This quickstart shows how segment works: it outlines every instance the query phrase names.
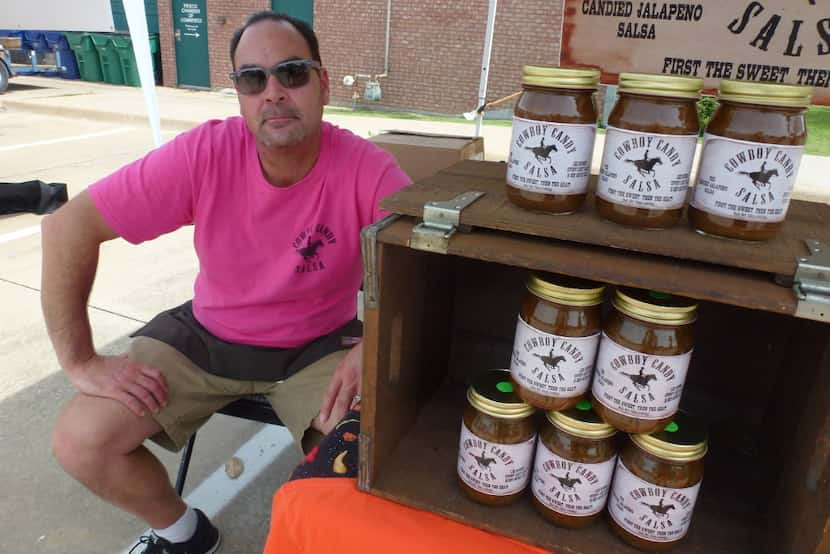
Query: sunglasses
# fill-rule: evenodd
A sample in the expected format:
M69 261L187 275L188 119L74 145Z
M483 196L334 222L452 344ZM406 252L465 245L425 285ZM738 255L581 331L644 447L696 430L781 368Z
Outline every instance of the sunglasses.
M292 89L302 87L309 82L312 69L321 70L321 65L319 61L308 59L297 59L279 63L270 68L265 68L257 66L246 67L228 74L234 83L238 92L245 95L259 94L265 90L269 74L273 75L283 87Z

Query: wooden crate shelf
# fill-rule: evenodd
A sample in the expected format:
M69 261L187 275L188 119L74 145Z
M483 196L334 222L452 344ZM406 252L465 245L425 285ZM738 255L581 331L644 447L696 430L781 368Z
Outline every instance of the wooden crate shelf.
M562 218L514 211L504 197L499 164L463 162L384 201L383 207L404 214L379 232L367 268L367 303L365 307L363 398L358 485L368 492L562 553L626 553L635 552L615 537L604 520L585 530L567 531L551 526L536 513L527 497L505 508L489 508L467 500L456 484L455 469L465 382L474 372L508 366L518 310L528 270L540 270L685 295L700 300L696 346L680 408L704 420L709 430L710 446L700 498L687 539L675 553L758 552L812 554L830 552L830 324L793 317L798 302L791 288L777 284L773 275L791 276L795 257L803 254L803 239L812 238L828 243L828 206L793 202L793 208L804 217L788 222L782 242L765 247L701 236L686 228L668 232L607 231L590 211ZM445 200L470 189L487 190L487 195L462 213L461 223L473 225L473 231L452 236L446 255L410 249L409 240L426 200Z

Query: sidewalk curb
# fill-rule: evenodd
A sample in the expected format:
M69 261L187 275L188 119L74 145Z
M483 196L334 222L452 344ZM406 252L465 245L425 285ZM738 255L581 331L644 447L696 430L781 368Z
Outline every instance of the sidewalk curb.
M109 122L119 124L126 124L136 126L149 126L148 116L122 112L106 111L98 109L72 108L67 110L61 107L41 104L35 101L24 101L1 99L0 108L5 107L38 114ZM160 123L161 127L166 130L183 131L189 130L204 122L182 119L162 117Z

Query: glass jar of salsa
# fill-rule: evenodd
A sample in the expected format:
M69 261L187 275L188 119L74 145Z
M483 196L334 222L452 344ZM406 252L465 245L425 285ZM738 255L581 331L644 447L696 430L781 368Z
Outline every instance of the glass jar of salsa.
M649 433L662 428L670 421L678 409L694 345L693 323L696 319L697 304L689 299L660 292L621 287L616 290L613 306L605 321L599 349L592 388L595 409L605 421L620 430L630 433Z
M696 105L704 81L699 78L657 74L621 73L619 79L618 99L609 117L603 154L596 194L596 209L601 216L617 223L652 229L663 229L675 225L681 217L688 195L689 183L699 132L699 122Z
M522 76L522 93L514 109L510 155L507 167L506 190L508 199L517 206L527 209L559 214L573 213L583 205L588 190L597 119L594 95L599 81L599 70L588 69L524 66Z
M806 86L724 80L720 82L719 105L707 127L698 175L688 212L689 221L698 232L725 237L753 241L768 240L777 234L785 219L807 136L805 112L810 103L813 88Z
M599 518L606 504L616 460L615 429L604 422L592 409L591 401L583 400L569 410L558 412L547 412L547 421L540 431L535 460L531 487L534 505L544 518L556 525L568 528L583 528Z
M518 318L511 361L511 374L517 385L517 393L528 404L543 410L562 410L576 405L589 387L601 331L600 310L605 286L596 282L554 274L540 273L531 275L527 283L528 292L523 300Z
M458 483L466 495L475 501L488 505L497 506L509 504L519 497L530 479L536 438L536 429L533 419L534 409L522 401L516 394L508 370L491 370L477 374L467 392L467 405L463 414L457 466Z
M675 547L688 532L699 490L702 482L707 443L706 435L701 426L691 418L680 413L665 428L652 434L631 435L629 444L624 447L618 460L608 505L611 528L623 541L636 548L647 551L664 551Z

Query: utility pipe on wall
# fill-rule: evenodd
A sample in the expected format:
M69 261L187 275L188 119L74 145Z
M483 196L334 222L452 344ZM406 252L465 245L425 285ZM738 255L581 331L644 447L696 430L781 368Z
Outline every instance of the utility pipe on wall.
M376 77L386 77L388 74L389 57L390 39L391 17L391 0L387 0L387 14L386 23L385 42L384 65L384 70L382 74Z
M386 26L385 31L385 38L384 61L383 73L374 75L370 74L358 73L353 74L355 79L376 79L386 77L388 76L389 66L389 54L391 30L391 6L392 2L391 0L387 0Z

